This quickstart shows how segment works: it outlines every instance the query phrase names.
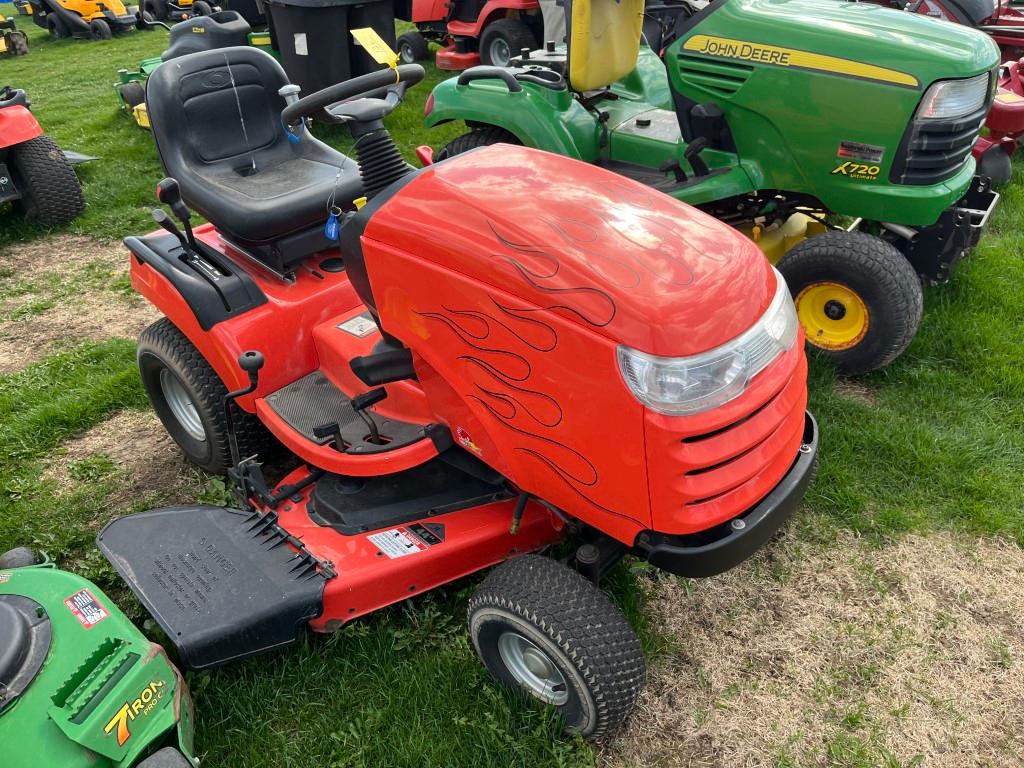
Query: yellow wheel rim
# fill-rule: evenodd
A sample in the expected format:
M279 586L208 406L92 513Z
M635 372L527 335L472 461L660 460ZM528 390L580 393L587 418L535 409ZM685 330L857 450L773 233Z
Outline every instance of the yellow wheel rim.
M809 343L821 348L834 351L848 350L860 342L866 335L870 322L868 310L863 300L851 289L841 284L830 282L817 282L807 286L800 291L795 300L798 316Z

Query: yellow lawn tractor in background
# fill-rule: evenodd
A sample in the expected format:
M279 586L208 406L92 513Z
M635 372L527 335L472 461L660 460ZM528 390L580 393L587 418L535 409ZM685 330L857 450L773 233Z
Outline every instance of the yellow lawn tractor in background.
M23 55L28 53L28 44L26 35L22 32L18 31L15 25L14 20L5 16L0 13L0 55Z
M142 9L157 21L165 21L176 22L186 18L202 16L207 16L216 11L220 10L220 6L215 6L205 0L143 0Z
M123 32L136 28L136 15L139 7L132 5L126 5L120 0L29 0L33 20L35 24L48 30L51 38L55 40L71 37L98 40L110 39L115 32Z

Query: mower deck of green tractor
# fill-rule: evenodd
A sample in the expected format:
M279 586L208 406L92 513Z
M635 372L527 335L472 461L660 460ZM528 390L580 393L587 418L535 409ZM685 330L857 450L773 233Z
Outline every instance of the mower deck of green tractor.
M155 510L114 520L99 535L96 543L178 648L184 664L198 670L222 664L295 642L308 621L321 613L325 580L319 563L294 547L301 547L268 516L219 507L193 506Z

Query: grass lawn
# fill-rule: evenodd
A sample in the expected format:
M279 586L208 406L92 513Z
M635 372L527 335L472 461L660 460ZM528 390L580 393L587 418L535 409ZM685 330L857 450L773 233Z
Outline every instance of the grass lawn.
M788 538L840 557L852 533L876 550L917 535L996 536L1016 547L1024 546L1024 367L1020 364L1024 319L1024 192L1020 165L984 242L947 285L928 290L921 332L907 353L888 369L854 381L840 381L826 365L812 363L810 405L821 426L821 471ZM491 684L467 641L463 616L470 579L358 622L326 638L312 638L296 648L213 672L188 674L197 705L198 750L209 768L265 768L292 766L586 766L613 759L605 750L559 736L559 725L550 714L524 706ZM182 470L181 479L132 485L131 469L118 459L142 434L113 434L101 449L77 453L72 444L120 414L142 418L148 410L135 367L133 342L118 338L78 338L71 331L60 347L0 377L0 551L20 544L36 545L59 563L100 582L141 623L145 616L92 545L96 530L113 515L167 502L187 486L187 498L224 499L223 481ZM89 208L61 233L44 233L7 212L0 212L0 340L80 299L82 313L102 302L129 311L122 262L91 257L53 259L52 270L21 271L16 256L23 249L68 240L47 235L73 233L109 240L153 229L149 215L160 170L151 137L120 112L112 87L117 71L164 49L165 32L137 33L106 42L50 42L43 31L31 26L29 56L0 60L3 82L27 89L39 120L62 146L102 157L81 170ZM871 718L898 705L864 703L857 717L829 709L831 688L823 687L821 717L835 717L829 741L803 744L781 743L766 750L763 765L917 766L916 748L893 748ZM644 597L665 579L623 564L610 587L641 631L653 659L672 659L683 677L715 663L714 652L703 653L668 623L648 623ZM458 126L432 132L421 127L422 103L441 75L431 69L426 83L414 89L389 124L405 152L424 142L437 148L461 130ZM770 585L787 577L758 561L748 575ZM684 598L700 586L671 580L672 592ZM758 669L750 685L769 685L771 670ZM1019 674L1021 659L1010 646L1004 661ZM688 765L682 753L665 764ZM0 13L13 14L13 6L0 4ZM742 738L729 730L722 739ZM344 137L331 135L344 150Z

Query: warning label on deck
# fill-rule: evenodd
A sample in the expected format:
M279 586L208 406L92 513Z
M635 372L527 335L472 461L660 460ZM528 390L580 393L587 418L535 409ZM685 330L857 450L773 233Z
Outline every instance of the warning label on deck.
M67 598L64 603L84 627L88 629L102 621L110 615L88 589L84 589Z
M338 329L360 338L365 337L377 330L376 324L368 313L363 313L337 325Z
M367 539L389 558L393 559L422 552L428 549L428 545L419 538L413 535L403 528L396 528L366 536Z

